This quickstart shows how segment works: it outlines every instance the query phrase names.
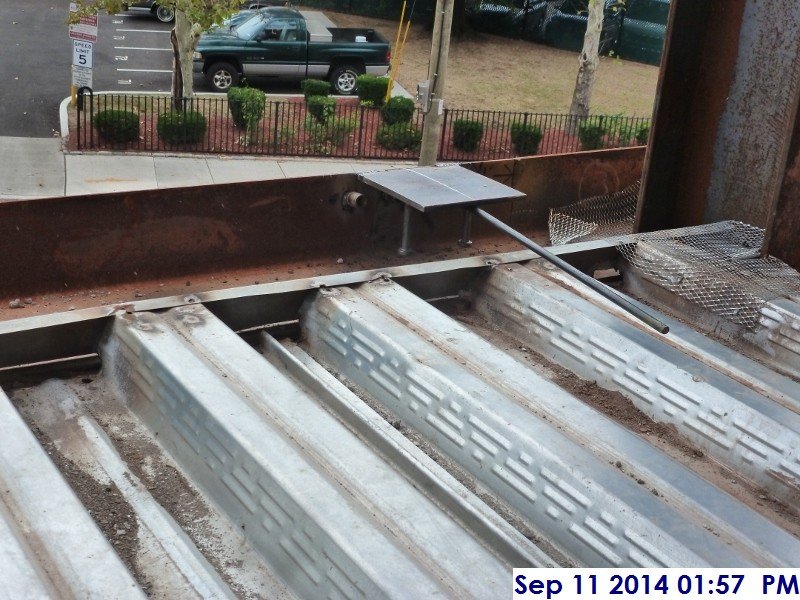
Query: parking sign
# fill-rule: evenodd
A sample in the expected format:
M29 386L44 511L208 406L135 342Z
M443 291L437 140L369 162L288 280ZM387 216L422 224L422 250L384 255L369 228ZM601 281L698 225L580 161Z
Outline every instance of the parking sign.
M72 63L74 66L87 68L91 69L93 65L93 43L79 40L73 40L73 58Z
M93 73L92 69L73 65L72 68L72 85L77 88L84 87L92 87L93 80L92 73Z
M75 40L82 40L92 42L96 42L98 33L98 20L97 15L81 16L78 23L69 24L69 37ZM70 3L70 12L77 12L77 7L74 3Z

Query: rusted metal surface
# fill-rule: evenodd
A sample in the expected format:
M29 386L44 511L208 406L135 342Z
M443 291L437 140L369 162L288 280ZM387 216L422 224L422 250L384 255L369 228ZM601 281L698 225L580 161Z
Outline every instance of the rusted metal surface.
M249 269L278 278L289 262L310 267L321 262L335 266L339 257L353 258L359 268L373 268L402 263L395 254L401 230L402 206L359 183L355 174L296 179L11 202L0 204L0 220L4 225L0 266L0 298L25 298L36 294L64 292L172 280L182 281ZM631 149L513 160L513 186L528 194L529 212L520 216L517 203L504 203L492 208L493 214L520 227L545 230L548 207L558 203L566 203L627 183L641 171L643 149ZM502 247L491 227L476 223L473 249L458 249L456 241L461 233L462 209L443 209L434 216L414 215L412 247L418 254L405 262L497 252ZM341 195L354 189L369 196L365 207L352 210L342 208ZM487 171L502 170L503 166L486 162ZM134 300L118 294L111 302ZM198 291L196 285L185 292Z
M782 181L787 152L797 111L798 93L800 89L800 4L783 0L748 0L743 14L736 68L714 147L714 158L707 198L706 221L734 219L761 227L766 225L772 207L777 199Z
M699 224L703 222L705 199L712 163L713 147L719 121L724 109L736 62L738 37L745 0L724 0L720 2L695 2L688 0L673 0L657 90L654 119L645 166L645 173L637 218L637 231L647 231Z
M593 196L606 194L624 189L642 177L645 152L645 147L628 148L545 156L530 158L490 161L471 163L469 167L485 175L525 193L528 197L510 202L510 213L505 221L516 228L540 226L546 223L550 209L572 203Z
M765 252L781 259L796 269L800 271L800 244L798 238L798 232L800 228L800 118L795 123L793 136L780 194L765 236Z
M715 0L707 2L673 0L669 39L658 89L657 110L640 210L638 231L646 231L732 219L765 228L778 196L800 90L800 4L775 0Z
M236 331L257 329L267 324L288 322L295 319L304 300L320 288L359 284L380 279L391 279L425 299L455 297L492 264L528 261L536 257L529 249L517 251L474 256L457 259L344 272L313 277L304 277L297 273L286 275L291 279L250 285L211 289L193 294L170 295L166 293L154 298L135 298L126 303L104 306L93 305L79 310L30 316L28 312L17 311L12 319L0 320L0 385L36 375L41 372L72 371L76 364L83 365L88 357L94 354L114 314L121 310L130 313L145 311L159 311L200 302ZM614 245L604 240L571 244L552 249L571 264L590 272L598 265L612 265L618 257Z

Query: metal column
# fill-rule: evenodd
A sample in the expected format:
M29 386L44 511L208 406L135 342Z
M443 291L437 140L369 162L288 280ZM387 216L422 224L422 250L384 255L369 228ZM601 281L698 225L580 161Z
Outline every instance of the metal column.
M658 89L655 123L645 167L646 171L637 219L639 232L733 219L761 227L781 226L781 219L772 219L779 201L790 204L791 182L784 186L784 175L800 94L800 4L781 0L672 0L669 32Z

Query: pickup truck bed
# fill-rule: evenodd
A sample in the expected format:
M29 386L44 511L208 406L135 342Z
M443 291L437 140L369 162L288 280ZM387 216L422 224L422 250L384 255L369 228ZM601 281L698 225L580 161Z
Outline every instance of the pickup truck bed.
M332 42L373 43L385 43L385 39L373 29L363 28L329 28ZM356 39L363 36L364 40Z

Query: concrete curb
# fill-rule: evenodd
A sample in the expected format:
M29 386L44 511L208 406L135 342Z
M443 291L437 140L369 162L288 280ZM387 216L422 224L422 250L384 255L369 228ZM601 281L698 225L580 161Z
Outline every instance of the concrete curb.
M67 143L69 135L68 107L71 100L70 95L60 102L59 109L60 133L62 145L62 151L67 152Z

